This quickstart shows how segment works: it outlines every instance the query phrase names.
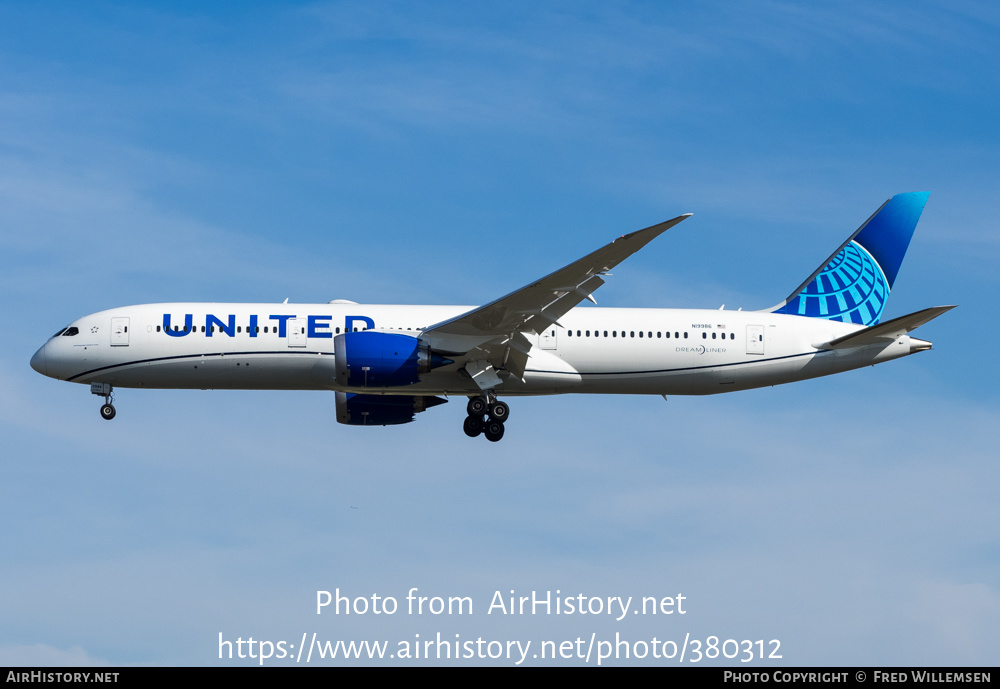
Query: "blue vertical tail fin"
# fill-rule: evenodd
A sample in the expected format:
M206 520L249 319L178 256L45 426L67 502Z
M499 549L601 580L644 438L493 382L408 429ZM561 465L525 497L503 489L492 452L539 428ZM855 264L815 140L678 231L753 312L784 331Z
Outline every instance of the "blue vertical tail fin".
M829 319L869 326L878 323L913 233L930 192L913 192L895 195L884 203L847 241L782 303L767 310L776 313Z

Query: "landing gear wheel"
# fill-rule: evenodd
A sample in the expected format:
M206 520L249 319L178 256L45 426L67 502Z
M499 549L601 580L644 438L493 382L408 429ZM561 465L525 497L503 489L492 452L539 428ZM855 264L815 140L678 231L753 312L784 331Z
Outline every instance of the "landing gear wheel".
M116 414L115 408L111 403L102 405L100 412L102 417L106 420L110 420L114 418Z
M481 417L473 416L468 416L463 425L463 429L467 436L475 438L483 432L483 421Z
M504 425L498 421L489 421L484 428L484 433L487 439L492 442L497 442L504 436Z
M491 420L496 421L502 424L509 418L509 407L505 402L497 401L489 405L489 413Z
M487 407L488 407L486 399L482 397L473 397L469 399L467 407L467 412L470 417L477 417L482 418L487 412Z

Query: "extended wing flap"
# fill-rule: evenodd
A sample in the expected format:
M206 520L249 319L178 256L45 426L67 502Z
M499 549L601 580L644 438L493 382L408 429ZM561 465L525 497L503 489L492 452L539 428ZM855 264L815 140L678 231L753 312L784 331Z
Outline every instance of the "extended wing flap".
M530 357L531 341L521 333L515 333L513 337L504 339L503 341L484 344L477 348L487 353L487 360L493 363L497 369L503 369L514 375L519 379L523 380L528 361Z
M928 308L859 330L846 336L840 337L817 346L818 349L831 350L844 349L889 342L912 331L948 311L956 307L956 305L948 305Z

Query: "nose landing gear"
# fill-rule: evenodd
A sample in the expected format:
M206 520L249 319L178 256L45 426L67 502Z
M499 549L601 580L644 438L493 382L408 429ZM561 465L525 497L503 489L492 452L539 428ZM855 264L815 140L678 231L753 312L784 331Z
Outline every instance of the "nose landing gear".
M105 398L105 404L101 406L100 412L102 417L106 420L110 420L114 418L116 414L116 410L112 403L113 401L113 388L110 384L104 383L92 383L91 388L91 393Z
M504 424L509 416L509 406L505 403L496 399L496 395L489 391L486 396L470 397L467 407L468 415L463 426L464 432L470 437L476 437L483 433L490 442L498 442L504 435Z

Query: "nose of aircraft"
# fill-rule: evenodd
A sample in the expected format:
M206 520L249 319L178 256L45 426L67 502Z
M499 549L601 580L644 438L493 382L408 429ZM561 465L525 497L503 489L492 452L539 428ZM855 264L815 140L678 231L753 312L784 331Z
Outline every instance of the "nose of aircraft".
M45 349L45 345L44 345L38 349L32 357L30 361L31 368L44 375L48 375L47 371Z

